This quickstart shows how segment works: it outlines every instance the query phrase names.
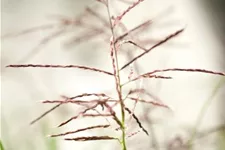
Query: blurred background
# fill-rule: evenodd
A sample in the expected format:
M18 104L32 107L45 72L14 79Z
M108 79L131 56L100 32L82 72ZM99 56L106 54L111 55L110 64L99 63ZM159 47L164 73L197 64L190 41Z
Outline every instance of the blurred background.
M64 150L77 149L81 150L104 149L118 149L118 143L110 141L84 142L71 142L65 141L61 138L50 138L46 135L74 130L78 128L86 126L91 123L96 124L104 120L94 119L84 119L76 120L64 128L55 128L61 123L77 113L81 108L71 105L66 105L57 109L33 125L28 124L34 119L53 106L49 104L42 104L41 101L59 99L61 95L73 96L82 93L98 93L106 91L113 95L114 82L110 77L96 73L75 69L18 68L6 68L5 65L26 63L39 64L74 64L100 68L108 71L112 71L109 52L109 44L110 34L98 34L89 39L82 39L82 35L92 36L83 32L90 29L88 28L68 26L65 22L74 18L79 18L88 7L107 19L106 10L103 5L93 0L3 0L1 4L1 134L1 142L6 150ZM194 136L192 149L219 150L225 149L225 133L224 129L225 119L225 78L219 76L197 73L173 73L168 74L174 76L173 80L168 81L147 79L138 84L152 93L165 103L171 107L172 111L140 104L135 111L151 135L147 136L141 132L127 140L128 149L185 150L181 145ZM147 20L153 18L153 23L138 37L134 36L147 47L179 29L185 27L184 33L146 55L134 64L135 75L158 69L173 68L197 68L225 72L225 37L224 0L209 1L183 0L170 1L166 0L145 0L121 20L128 30ZM110 11L117 16L135 0L118 0L111 2ZM120 61L121 65L141 52L127 45L122 48L129 57L121 52ZM76 136L85 136L106 134L117 135L110 130L99 130L95 131L86 131ZM89 16L83 20L91 25L100 26L99 20ZM129 72L129 67L123 74L126 79ZM132 123L131 127L134 131L138 128ZM66 24L60 26L62 22ZM129 50L134 51L130 54Z

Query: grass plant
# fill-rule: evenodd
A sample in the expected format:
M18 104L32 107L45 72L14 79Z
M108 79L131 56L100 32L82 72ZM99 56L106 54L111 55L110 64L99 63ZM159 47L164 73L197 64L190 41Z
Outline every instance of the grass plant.
M111 13L110 0L96 0L105 7L104 15L100 14L91 7L87 7L83 13L75 18L60 18L58 24L54 25L46 25L29 29L13 35L6 35L5 37L21 35L29 33L33 31L51 29L53 26L57 26L58 30L42 40L38 47L45 44L64 33L67 27L81 28L85 29L83 34L73 38L69 43L78 44L93 39L98 36L102 37L104 43L108 43L108 51L110 56L111 66L111 72L97 68L86 66L71 64L67 65L51 64L11 64L6 67L11 68L41 68L54 69L60 68L81 69L79 70L94 72L108 76L114 81L114 89L117 94L114 98L105 93L81 93L78 95L72 97L62 96L60 100L46 100L42 102L45 104L55 104L51 109L45 112L37 118L32 121L31 124L35 123L48 114L62 105L70 104L74 104L84 108L84 109L74 116L60 123L58 127L67 126L71 121L83 118L96 118L101 117L115 122L116 126L112 126L110 122L107 124L88 125L82 128L72 131L51 135L52 138L58 137L62 137L67 141L84 141L107 140L116 140L120 144L121 150L128 150L127 139L128 138L137 134L141 131L145 133L147 136L151 136L138 117L135 113L135 110L137 103L143 103L151 105L155 107L161 107L161 109L170 109L169 105L156 100L142 99L138 94L148 95L148 91L142 87L130 89L128 93L124 93L124 87L134 82L144 79L173 80L173 76L167 76L161 75L161 73L168 72L188 72L210 74L221 76L225 76L224 72L211 71L211 70L195 68L172 68L152 70L134 77L132 69L127 75L128 77L128 81L123 81L120 74L126 69L130 68L136 62L158 47L171 40L177 37L184 32L185 28L178 29L164 37L164 38L157 41L150 47L146 47L145 44L139 44L142 42L136 42L131 36L131 35L138 39L138 32L144 32L154 21L150 19L138 24L133 28L128 30L123 22L123 18L131 11L141 4L145 0L137 0L133 2L123 0L119 1L127 4L127 8L117 15ZM111 127L114 128L115 132L120 131L121 133L119 137L115 137L110 135L80 136L76 136L72 138L66 136L84 131L107 128ZM131 44L140 54L131 58L127 63L123 64L120 63L120 55L122 50L121 47L126 44ZM128 118L131 118L135 120L140 130L132 133L127 133L127 127L129 124ZM103 25L101 26L97 25L96 24L83 21L87 17L92 17L98 20ZM131 101L135 102L133 108L129 108L127 103ZM120 107L120 112L116 111L116 107ZM25 59L31 57L33 54L29 54ZM123 33L119 35L119 31L123 31ZM39 49L35 48L36 54ZM193 134L197 133L195 130ZM195 134L191 137L194 138ZM99 109L100 106L103 109Z

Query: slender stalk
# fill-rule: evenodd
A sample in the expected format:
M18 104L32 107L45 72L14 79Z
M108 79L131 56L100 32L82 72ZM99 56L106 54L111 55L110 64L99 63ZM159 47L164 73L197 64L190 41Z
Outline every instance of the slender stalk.
M214 97L217 93L221 86L224 85L225 78L223 76L216 85L214 89L211 94L211 95L208 99L204 104L200 111L200 112L197 118L196 124L193 131L190 139L187 144L189 146L189 150L192 150L192 144L196 136L197 132L198 129L201 124L202 121L205 115L207 110L214 98Z
M4 150L3 144L1 140L0 141L0 149L3 150Z
M122 87L120 82L119 65L118 61L118 57L115 44L115 35L110 13L108 0L107 1L107 11L110 25L112 36L112 40L113 52L115 56L114 59L115 57L115 81L118 95L120 103L121 111L121 124L122 138L120 142L122 146L122 150L127 150L126 145L126 141L125 136L126 138L125 127L125 112L124 108L125 108L122 96ZM114 65L113 66L114 68Z

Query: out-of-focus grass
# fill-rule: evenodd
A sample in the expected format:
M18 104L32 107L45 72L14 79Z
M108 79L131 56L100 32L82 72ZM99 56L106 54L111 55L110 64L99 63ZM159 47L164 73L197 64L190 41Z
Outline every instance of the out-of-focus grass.
M218 139L219 140L218 143L219 143L218 146L218 150L225 150L225 130L223 130L219 132L218 135L219 136ZM220 88L221 87L225 85L225 79L223 76L218 85L219 86L216 86L215 92L217 92Z
M3 140L4 142L4 148L3 150L7 149L5 148L9 149L11 148L10 146L11 142L10 140L10 136L7 131L10 131L9 127L9 123L8 123L4 114L2 112L1 117L1 128L2 134L1 132L2 136L1 138L3 139L0 140L1 144L1 148L0 150L2 150L3 146Z
M223 130L219 132L219 136L218 141L219 145L218 143L218 148L216 149L221 150L225 150L225 130Z
M0 139L0 150L4 150L4 147L2 141Z
M37 122L38 130L42 133L34 136L39 136L39 138L37 138L41 140L34 140L30 138L25 135L20 137L21 140L18 139L18 137L14 137L9 134L7 133L9 132L3 132L4 136L3 135L3 139L0 139L0 150L9 150L7 149L14 150L35 150L40 149L36 146L39 145L40 145L41 149L48 150L57 150L59 149L57 140L55 139L57 138L49 138L45 135L47 135L50 133L51 123L50 121L45 121L41 122ZM2 116L2 128L4 129L3 131L11 130L10 129L10 127L3 115ZM16 143L20 145L17 146L17 149L15 145L12 145ZM11 142L14 140L16 142ZM30 127L32 130L31 126L27 126ZM4 144L3 142L4 140ZM15 138L17 139L14 139ZM21 142L18 142L19 141Z
M49 134L49 129L50 127L48 122L45 122L41 124L41 126L43 137L46 137L43 139L45 144L47 148L47 150L58 150L58 146L56 138L49 138L45 136Z
M192 148L193 148L191 143L193 142L196 136L198 128L199 128L206 112L208 108L212 102L214 98L221 88L225 83L225 77L221 77L221 79L219 81L216 85L211 94L211 95L205 103L200 111L200 112L197 119L195 127L193 131L190 139L188 143L188 145L190 145L189 149L192 150ZM220 150L224 150L224 147L225 146L221 146L223 149ZM221 142L224 143L225 143L225 142Z

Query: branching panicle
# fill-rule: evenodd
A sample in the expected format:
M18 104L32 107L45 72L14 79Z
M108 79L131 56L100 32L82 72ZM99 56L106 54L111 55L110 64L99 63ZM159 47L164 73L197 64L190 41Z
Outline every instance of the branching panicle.
M75 141L86 141L101 140L118 140L118 139L113 137L107 136L93 136L89 137L84 137L70 138L66 138L63 140L72 141L70 140Z
M148 131L145 129L141 123L138 118L135 114L131 112L132 111L128 109L130 108L125 107L125 110L128 111L129 114L132 114L132 116L136 121L139 126L146 134L147 135L149 135Z
M93 129L102 128L106 128L110 126L111 125L95 125L97 126L92 126L84 128L79 129L74 131L71 131L59 134L50 135L50 137L54 137L63 136L70 134L78 133L79 132L88 130Z
M170 109L168 105L164 104L161 100L148 90L139 85L134 88L129 89L127 95L125 95L123 87L126 85L141 79L149 80L162 79L174 79L170 76L158 75L158 73L169 72L173 71L180 72L192 72L216 75L225 76L225 72L219 72L203 69L193 68L179 68L159 69L147 72L141 75L137 73L138 67L131 68L128 76L128 81L122 84L121 74L124 69L132 65L138 60L154 49L158 47L181 34L184 30L184 28L177 30L160 40L150 39L150 41L157 42L148 49L138 38L140 33L146 32L147 28L152 24L154 19L149 19L129 30L121 20L132 10L145 0L135 0L135 2L124 0L119 1L130 5L118 15L115 18L110 9L109 0L95 0L107 7L107 18L105 18L103 14L99 13L94 9L88 6L83 13L74 18L63 17L56 16L59 23L46 25L29 29L15 34L9 34L2 37L4 38L27 34L35 31L42 30L52 29L56 26L57 30L43 39L42 39L38 46L30 54L32 55L26 55L30 58L39 51L40 48L61 35L67 33L73 29L84 29L83 35L76 35L67 43L72 44L78 44L85 43L89 40L94 39L98 36L108 40L103 41L108 43L108 51L110 56L111 66L113 71L112 73L101 69L78 65L64 65L42 64L12 64L5 67L14 68L60 68L64 69L68 68L86 70L92 72L96 72L114 77L115 86L113 90L117 93L116 97L110 96L107 92L93 93L82 93L78 95L69 97L67 96L61 96L61 99L55 100L46 100L41 102L48 104L57 104L32 121L30 124L33 124L62 105L73 104L83 108L82 111L76 113L76 115L71 117L67 120L60 123L58 127L61 127L69 123L74 120L81 119L86 117L93 118L105 118L108 122L108 124L102 124L94 125L63 133L50 135L52 137L65 136L83 131L87 131L95 129L100 129L112 127L108 118L117 123L117 131L121 131L121 137L114 137L106 135L102 136L83 136L72 138L66 138L63 140L72 141L82 141L105 140L117 140L121 145L122 150L127 150L126 139L138 133L142 130L146 135L149 135L148 131L144 128L142 123L138 117L134 114L136 106L140 103L148 104L159 107ZM128 134L126 130L129 123L127 120L126 110L128 112L129 116L135 120L139 128L138 131ZM134 57L127 53L122 46L125 44L129 44L140 51L142 53ZM130 61L123 65L119 62L120 57L119 52L126 55ZM89 20L90 17L98 20L103 25L100 26L94 22L86 21L86 16ZM126 103L128 101L135 101L133 109L129 109ZM121 114L118 113L115 108L118 104L120 108ZM120 35L118 31L124 31ZM155 136L151 131L150 135ZM149 98L144 98L141 96L146 96ZM98 110L100 106L102 108Z
M135 2L124 11L118 16L117 16L113 25L114 27L117 23L118 24L119 21L130 11L135 7L138 6L139 3L145 1L143 0L138 0Z
M87 67L87 66L71 65L53 65L47 64L49 65L37 64L18 64L14 65L9 65L5 67L16 68L29 68L27 67L36 68L76 68L85 70L89 70L91 71L103 73L109 75L113 75L112 73L102 70L95 68Z

